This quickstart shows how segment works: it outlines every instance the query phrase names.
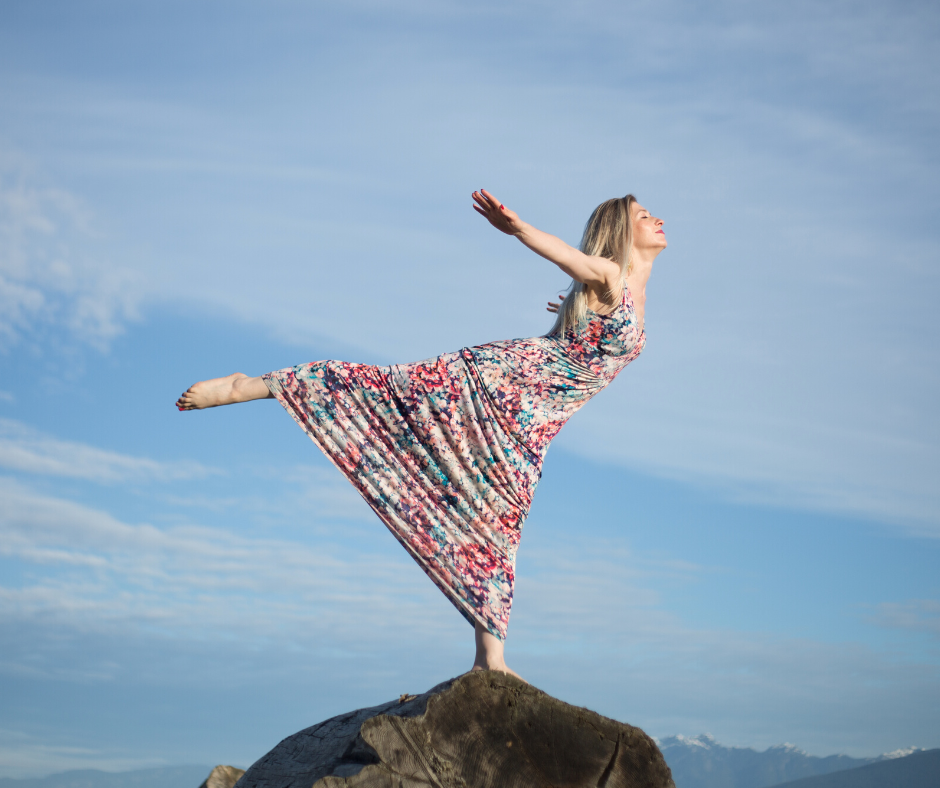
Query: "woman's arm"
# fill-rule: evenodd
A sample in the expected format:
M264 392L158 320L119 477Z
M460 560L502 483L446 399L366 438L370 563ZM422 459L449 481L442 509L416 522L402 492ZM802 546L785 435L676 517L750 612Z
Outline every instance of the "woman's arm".
M521 220L516 213L505 207L489 191L482 190L473 193L474 209L488 220L494 227L502 232L516 237L531 250L552 262L577 281L589 287L610 292L619 288L620 266L607 258L587 255L556 237L538 229Z

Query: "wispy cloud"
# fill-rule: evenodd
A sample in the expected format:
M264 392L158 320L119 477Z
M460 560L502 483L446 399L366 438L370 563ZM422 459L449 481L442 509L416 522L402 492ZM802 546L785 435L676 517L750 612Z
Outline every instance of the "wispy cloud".
M390 605L402 605L406 618L421 619L420 608L394 595L404 595L421 577L400 571L409 559L403 555L395 562L371 553L337 553L336 545L315 547L293 541L238 536L220 529L192 526L161 528L148 524L127 524L100 510L34 492L16 482L0 479L4 507L0 515L0 555L56 571L42 572L32 581L0 588L0 620L52 620L70 628L110 631L129 627L140 632L154 626L174 632L202 633L241 632L250 637L274 634L286 625L329 621L332 629L342 631L350 608L379 622Z
M165 761L156 757L131 757L94 748L65 744L52 744L45 740L15 730L0 730L0 763L6 776L14 778L49 774L72 769L93 768L115 772L167 765Z
M877 708L894 731L894 741L934 747L939 730L932 703L940 702L940 666L933 660L880 652L862 644L775 635L773 621L767 620L765 629L747 631L726 627L703 627L670 612L648 581L658 569L646 566L619 545L600 543L536 556L537 571L520 576L510 646L530 659L524 675L544 689L661 735L717 731L721 739L737 746L767 747L788 738L817 755L846 752L858 755L876 755L879 745L864 721L866 709ZM683 567L683 575L693 586L707 568ZM915 609L921 621L936 614L935 602Z
M232 684L257 681L258 671L291 671L295 661L314 676L340 669L369 682L391 670L408 645L427 642L429 666L452 648L452 629L469 652L470 631L396 545L388 555L324 542L245 537L219 529L194 526L166 528L124 522L103 511L46 495L5 480L0 483L0 553L21 563L20 579L7 579L0 588L0 627L12 634L0 662L0 672L30 680L56 679L107 682L129 680L129 664L134 664L134 681L168 681L167 666L180 656L189 665L199 644L215 652L223 643L238 642L240 652L267 654L260 667L233 655L222 664L188 668L191 678L223 670ZM723 628L698 627L669 611L655 589L661 579L693 585L715 568L639 558L621 543L600 542L526 555L527 571L519 577L509 646L515 667L538 686L569 700L642 725L661 735L712 730L724 741L756 747L779 743L781 732L816 754L840 749L868 755L878 749L878 736L850 718L874 703L902 741L931 744L911 732L932 730L923 686L937 686L938 666L884 655L857 643L832 643ZM115 647L162 656L123 662L111 652ZM67 661L57 657L62 642L81 642ZM935 616L934 607L922 606L913 611L920 617Z
M82 199L45 185L15 161L3 170L6 331L47 318L106 341L132 312L137 286L95 259L94 216L133 228L152 256L131 245L120 259L152 285L146 297L217 310L292 339L327 336L399 362L482 341L545 330L536 282L554 286L565 278L457 217L457 198L429 225L386 198L406 183L412 195L458 193L473 173L492 172L525 213L572 241L598 196L634 187L666 215L672 245L651 282L648 349L640 365L662 360L639 390L621 381L614 407L589 406L609 423L641 404L641 429L597 430L581 449L746 498L900 522L917 533L937 533L938 422L929 406L940 390L931 333L937 240L926 209L936 201L936 10L920 3L888 11L875 2L760 6L728 0L708 8L684 0L662 4L658 24L635 36L635 14L612 2L445 7L428 17L413 3L387 5L381 35L359 24L365 8L296 13L291 28L328 24L337 38L356 42L332 54L342 81L319 82L323 52L311 50L287 71L276 57L252 65L252 79L293 89L311 83L317 102L283 101L279 91L253 93L253 112L175 86L173 104L162 91L135 91L111 71L85 81L63 74L11 77L6 119L24 139L34 124L71 130L68 139L41 135L35 146L99 177ZM870 217L870 194L881 193L908 228L900 239ZM311 293L344 292L351 266L362 278L354 320L346 298L320 298L311 310ZM481 64L461 34L483 24L489 48L502 54ZM488 145L475 130L478 117L499 118L500 145ZM243 68L241 48L219 32L220 62ZM593 124L559 106L605 107ZM423 68L438 39L453 43L431 68ZM350 263L350 237L363 249L383 250ZM117 130L121 143L101 144L101 128ZM891 365L891 375L869 374L876 359ZM55 275L53 261L63 261L72 273ZM486 21L495 15L506 22L496 33ZM82 292L94 303L80 320ZM198 199L178 185L200 183ZM315 150L303 130L317 128ZM525 18L522 47L514 31ZM343 120L323 125L323 112Z
M0 467L29 474L67 477L105 483L124 481L165 481L206 477L219 472L187 459L171 463L126 455L101 449L85 444L61 440L43 433L15 420L0 418Z
M869 620L876 625L892 629L908 630L927 633L935 636L940 637L940 600L932 599L917 599L899 603L882 603L877 606Z
M299 491L299 503L304 509L316 511L318 518L331 518L336 517L374 520L375 515L355 489L332 467L298 465L279 472L280 480L296 486ZM291 503L292 508L298 504Z
M704 408L691 391L684 393L665 392L668 401L654 397L659 387L646 375L638 384L624 380L576 420L558 442L560 446L596 461L604 460L705 488L729 500L805 510L841 513L896 525L913 536L940 538L940 490L935 483L934 469L940 466L940 450L932 438L936 425L926 423L922 434L901 434L873 426L854 423L852 416L833 423L820 418L821 414L804 418L792 411L774 415L732 406L732 402L716 402L712 410Z
M34 176L21 158L7 150L0 150L0 337L7 348L23 334L31 334L51 327L68 332L76 339L103 346L121 332L126 321L136 317L141 291L139 277L126 267L122 268L94 255L102 253L95 242L101 240L90 209L74 195L60 188L38 185Z

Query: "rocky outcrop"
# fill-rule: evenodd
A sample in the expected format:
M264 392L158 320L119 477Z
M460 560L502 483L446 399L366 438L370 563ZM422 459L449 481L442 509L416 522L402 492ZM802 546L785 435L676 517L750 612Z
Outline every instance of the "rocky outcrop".
M199 788L233 788L239 779L245 774L245 770L230 766L224 765L217 765Z
M654 741L639 729L564 703L513 677L497 672L473 672L441 684L421 695L402 695L398 700L341 715L290 736L248 769L236 788L492 788L534 788L538 786L609 788L675 788L669 769Z

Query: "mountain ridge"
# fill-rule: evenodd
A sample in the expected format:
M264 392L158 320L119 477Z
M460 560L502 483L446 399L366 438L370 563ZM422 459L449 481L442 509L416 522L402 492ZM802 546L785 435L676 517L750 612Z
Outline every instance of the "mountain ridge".
M857 758L845 755L813 756L791 743L773 745L762 751L744 747L726 747L709 734L705 733L691 737L680 735L671 736L657 741L679 788L768 788L798 780L851 770L877 763L900 759L925 750L915 747L901 749L868 758Z
M909 755L892 758L886 758L864 766L784 783L770 788L935 788L940 782L940 748L928 750L920 750Z

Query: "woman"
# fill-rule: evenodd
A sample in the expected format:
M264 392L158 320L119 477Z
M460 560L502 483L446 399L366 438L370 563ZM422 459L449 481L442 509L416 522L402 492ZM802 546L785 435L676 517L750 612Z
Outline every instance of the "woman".
M549 443L574 412L615 377L644 347L645 290L655 257L667 246L662 222L637 203L632 195L607 201L596 208L586 226L580 250L525 223L487 191L473 192L474 208L501 232L511 235L573 277L568 296L548 307L558 318L547 336L493 343L410 364L379 367L324 360L251 378L240 373L195 384L175 403L181 411L276 397L314 442L348 478L400 542L475 629L476 655L472 670L493 669L512 673L505 664L503 648L512 599L516 550Z

